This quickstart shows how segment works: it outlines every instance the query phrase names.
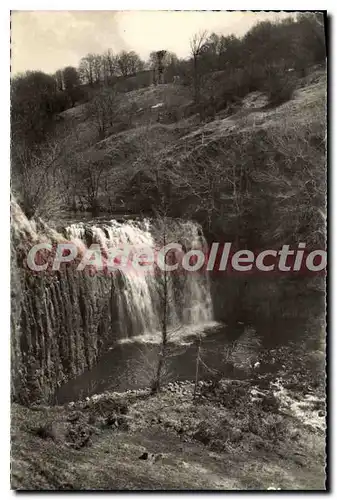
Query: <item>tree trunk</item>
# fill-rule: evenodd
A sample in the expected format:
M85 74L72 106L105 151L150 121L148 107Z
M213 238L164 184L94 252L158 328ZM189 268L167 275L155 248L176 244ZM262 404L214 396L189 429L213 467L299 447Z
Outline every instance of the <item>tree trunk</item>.
M196 398L198 385L199 367L200 356L201 342L201 338L199 335L197 342L197 348L196 363L195 380L193 397L194 401Z
M156 376L152 384L151 393L154 394L160 391L161 387L161 378L164 361L165 354L164 353L164 349L162 349L161 354L160 352L157 368Z
M194 69L194 95L195 103L198 104L200 100L199 89L199 84L198 65L197 56L195 56L193 61Z
M161 295L161 305L162 311L161 332L162 338L161 351L159 357L156 374L155 378L152 384L152 393L159 392L161 387L161 381L162 371L166 355L166 351L168 339L168 334L167 330L168 322L168 278L166 270L162 270L163 275L160 284L162 286ZM163 236L163 246L166 247L166 221L164 217Z

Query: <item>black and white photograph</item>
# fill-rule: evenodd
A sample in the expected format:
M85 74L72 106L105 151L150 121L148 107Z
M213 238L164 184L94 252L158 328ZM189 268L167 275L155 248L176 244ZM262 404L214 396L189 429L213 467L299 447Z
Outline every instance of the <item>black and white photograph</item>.
M327 464L327 191L328 187L327 66L329 19L327 11L97 10L13 10L7 14L10 25L10 230L10 333L10 489L20 491L208 492L257 491L327 491Z

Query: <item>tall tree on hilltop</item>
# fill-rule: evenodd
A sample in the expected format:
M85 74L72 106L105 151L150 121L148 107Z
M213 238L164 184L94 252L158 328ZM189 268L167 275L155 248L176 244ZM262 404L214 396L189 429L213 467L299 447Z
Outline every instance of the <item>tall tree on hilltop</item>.
M116 61L119 72L125 77L132 75L143 69L145 63L141 59L138 54L133 51L127 52L128 51L123 51L116 56Z
M94 54L89 53L84 57L81 59L79 67L79 73L84 83L88 83L91 86L93 86L94 80L94 61L95 57Z
M102 76L103 62L103 58L102 56L98 54L94 54L93 63L93 67L94 81L97 85L98 84L101 82Z
M116 73L116 58L110 48L103 54L102 69L103 73L103 77L105 84L111 83L112 80Z
M57 90L62 92L64 89L63 83L64 85L63 78L63 74L62 70L57 70L55 74L55 77Z
M190 41L190 48L193 61L193 76L194 96L195 103L199 103L200 97L200 74L199 61L202 51L207 39L207 31L202 32L198 33L193 36Z
M50 126L53 113L57 111L56 92L56 84L55 79L51 76L39 71L32 71L15 77L11 82L11 122L12 138L16 141L25 141L27 148L43 141L46 137L47 132Z
M69 67L64 68L63 73L64 89L66 92L69 98L72 107L74 106L76 99L76 92L79 82L79 76L76 68L71 66L67 66Z

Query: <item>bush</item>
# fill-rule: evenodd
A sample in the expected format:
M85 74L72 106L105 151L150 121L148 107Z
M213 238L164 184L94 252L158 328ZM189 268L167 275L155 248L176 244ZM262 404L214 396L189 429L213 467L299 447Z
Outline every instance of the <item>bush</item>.
M233 105L240 104L241 99L251 92L256 91L264 91L267 77L267 69L265 66L254 64L256 65L250 65L245 68L234 69L228 73L223 71L204 77L202 84L202 99L198 106L202 108L201 113L204 118L208 116L214 117L215 113L220 111Z
M295 77L284 76L285 67L281 66L271 66L259 64L252 64L244 68L233 69L229 74L225 72L220 72L203 78L202 89L202 99L199 104L202 109L202 115L205 117L214 115L214 113L240 102L245 96L254 91L266 92L272 105L277 105L287 101L292 97L295 87Z
M68 430L66 434L66 438L69 445L74 448L77 449L87 446L91 444L90 438L93 431L87 426L83 424L78 424L76 425L71 425Z
M279 105L290 100L293 96L295 88L295 84L294 80L290 78L284 77L279 73L275 73L270 75L265 85L265 89L268 96L269 101L270 105Z
M116 82L116 88L118 92L124 93L143 88L150 86L152 82L152 71L142 71L134 75L126 77L119 77Z

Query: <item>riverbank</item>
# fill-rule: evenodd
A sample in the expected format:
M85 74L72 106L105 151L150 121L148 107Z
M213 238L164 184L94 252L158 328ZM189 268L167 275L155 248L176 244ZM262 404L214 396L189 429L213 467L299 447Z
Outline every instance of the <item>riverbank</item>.
M12 488L20 490L96 489L129 490L203 490L271 489L294 490L325 490L325 401L321 388L303 387L299 390L287 389L282 378L270 378L263 383L252 385L252 381L221 380L217 383L202 381L198 387L197 397L193 398L194 386L192 382L173 382L164 387L161 393L151 396L148 390L135 390L122 393L108 392L74 403L53 407L36 406L27 408L14 404L12 408Z

